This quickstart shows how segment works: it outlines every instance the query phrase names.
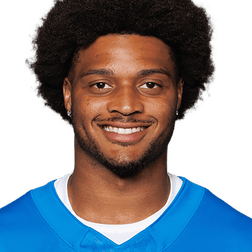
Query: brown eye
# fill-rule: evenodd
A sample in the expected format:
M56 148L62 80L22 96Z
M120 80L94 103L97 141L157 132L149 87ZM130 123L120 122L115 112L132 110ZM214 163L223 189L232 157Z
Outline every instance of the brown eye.
M155 87L156 85L156 84L152 82L148 82L147 84L146 82L146 87L151 89Z
M102 82L98 82L100 83L96 83L95 85L98 89L102 89L106 87L106 85L109 86L106 84Z
M160 87L159 86L159 85L153 82L146 82L145 84L141 85L141 88L144 89L152 89Z
M110 92L113 88L112 86L104 82L97 82L91 85L90 86L90 92L94 94L105 94Z
M139 90L142 94L151 95L157 95L161 93L162 91L162 86L154 82L145 82L145 83L139 86Z
M112 88L112 87L104 82L98 82L92 85L92 87L93 87L100 90L108 90Z

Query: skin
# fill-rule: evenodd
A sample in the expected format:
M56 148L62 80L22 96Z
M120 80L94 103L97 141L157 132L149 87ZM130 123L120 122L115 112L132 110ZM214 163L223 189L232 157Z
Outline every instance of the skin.
M167 173L167 146L172 134L175 122L176 113L181 103L183 88L183 81L176 82L176 77L174 64L170 57L169 47L157 38L137 35L109 35L100 37L88 48L80 50L78 60L75 65L73 78L65 78L63 89L66 110L72 111L72 121L75 134L75 168L68 185L68 192L71 205L77 215L88 221L107 224L123 224L136 222L145 219L159 210L167 201L170 189L170 183ZM109 169L92 150L98 152L117 167L125 167L130 164L135 164L147 153L150 158L146 159L143 168L131 176L121 176ZM133 128L142 127L140 133L122 134L108 132L103 128L108 126L120 128ZM162 141L163 147L153 154ZM150 148L154 144L154 148Z

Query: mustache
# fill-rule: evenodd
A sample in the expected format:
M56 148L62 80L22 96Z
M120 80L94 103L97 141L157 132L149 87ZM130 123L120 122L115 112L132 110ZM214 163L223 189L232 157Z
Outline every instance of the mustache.
M105 118L100 118L98 117L93 120L95 122L115 122L130 123L128 122L137 123L147 123L151 124L155 122L153 118L153 120L144 120L138 119L131 117L115 116L117 117Z

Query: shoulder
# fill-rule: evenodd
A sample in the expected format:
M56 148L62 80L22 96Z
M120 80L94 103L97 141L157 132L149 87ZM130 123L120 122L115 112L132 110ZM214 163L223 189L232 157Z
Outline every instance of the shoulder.
M8 205L0 209L0 233L4 229L5 231L16 226L21 226L19 225L26 224L27 226L27 218L31 218L33 217L35 212L36 212L36 208L31 196L31 192L29 192L24 195L18 199L14 201Z
M237 229L241 231L243 229L247 230L248 226L249 227L252 235L252 219L246 216L235 209L221 199L216 196L206 189L200 205L198 209L197 210L197 215L204 215L209 217L210 219L207 221L216 223L217 220L219 225L223 225L230 228L231 229Z
M196 214L199 218L206 217L208 218L204 221L212 225L215 225L216 229L222 230L226 233L231 236L232 235L239 239L248 238L252 244L252 219L248 217L241 213L213 194L207 189L204 196Z
M210 250L209 251L232 251L252 251L252 219L244 215L236 210L219 198L217 197L208 190L203 187L204 193L190 220L181 234L181 238L186 239L188 243L199 244L206 244ZM194 190L198 190L199 186L187 181L188 185Z
M30 191L18 199L6 206L0 209L0 251L23 251L22 248L34 248L36 251L37 246L45 246L43 245L48 239L47 243L49 244L50 237L54 237L54 232L46 222L39 211L33 198L33 193L37 191L37 190L42 191L47 190L47 188L51 186L50 183L45 186Z
M4 207L0 209L0 231L1 233L4 228L5 231L10 229L15 230L15 228L20 228L20 227L24 228L28 226L33 225L35 219L37 220L40 214L33 198L33 193L37 191L44 191L50 186L51 182L46 185L32 190L28 192L16 200Z

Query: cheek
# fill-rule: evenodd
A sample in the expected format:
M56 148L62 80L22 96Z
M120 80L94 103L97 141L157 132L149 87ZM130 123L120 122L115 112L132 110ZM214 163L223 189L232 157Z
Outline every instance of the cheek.
M94 118L98 116L103 112L106 107L106 103L103 99L99 98L82 95L78 95L74 97L72 98L74 98L72 103L75 114L75 116L79 118L82 121L86 123L90 123Z
M150 102L151 106L150 108L152 117L156 119L157 123L157 127L156 129L158 133L159 134L165 130L170 129L174 124L176 116L176 102L174 102L174 98L172 101L170 98L170 100L166 98L167 99L161 99L157 102Z
M151 111L152 115L158 119L158 120L162 120L162 118L166 119L164 118L172 117L175 112L176 108L176 102L173 101L168 98L166 99L161 99L157 101L151 101L147 106L149 107L149 111Z
M84 105L87 109L88 107L88 111L93 114L93 113L97 113L102 112L102 108L104 110L106 107L106 102L102 101L104 100L100 98L90 99L92 98L86 98L85 105Z

